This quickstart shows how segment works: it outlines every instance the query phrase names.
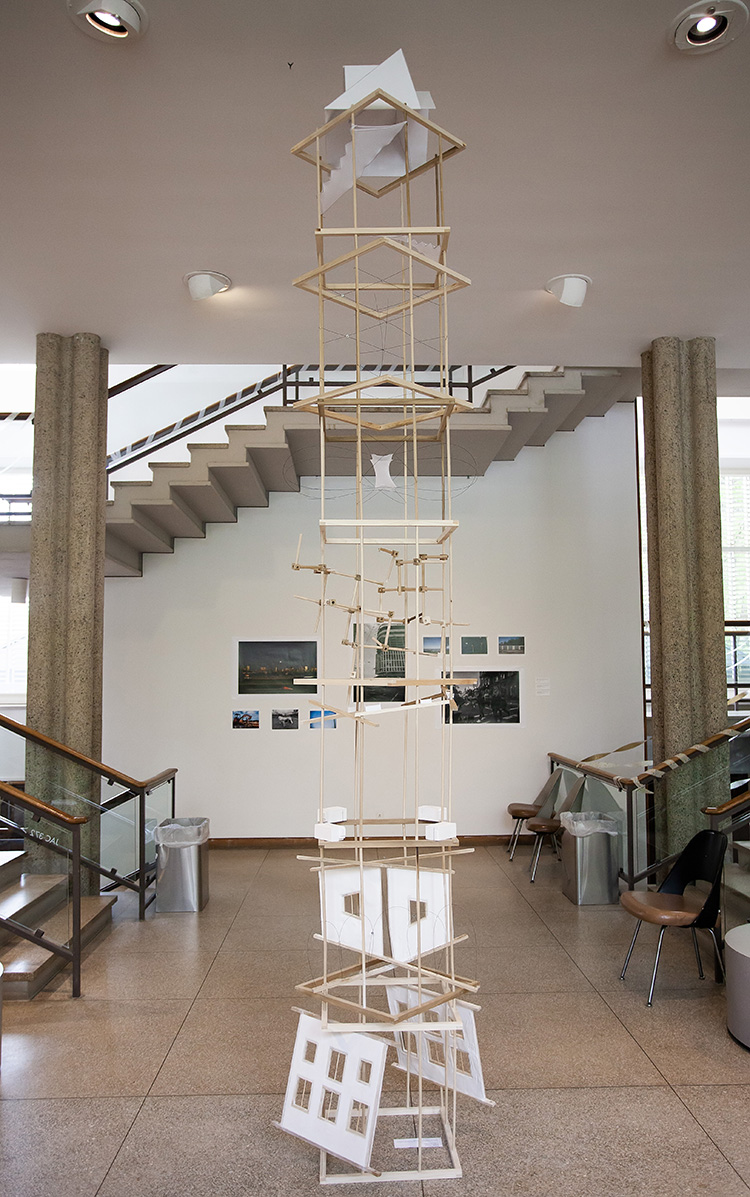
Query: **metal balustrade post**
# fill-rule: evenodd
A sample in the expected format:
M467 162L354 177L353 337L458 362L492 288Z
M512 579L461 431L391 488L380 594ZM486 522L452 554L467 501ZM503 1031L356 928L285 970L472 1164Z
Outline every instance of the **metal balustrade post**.
M74 998L79 997L81 992L81 951L82 947L81 922L81 844L80 824L72 826L72 910L73 922L71 942L72 954L72 994Z
M145 920L146 900L146 866L145 851L146 841L145 824L146 802L146 789L141 787L138 798L139 820L138 836L139 850L139 920Z

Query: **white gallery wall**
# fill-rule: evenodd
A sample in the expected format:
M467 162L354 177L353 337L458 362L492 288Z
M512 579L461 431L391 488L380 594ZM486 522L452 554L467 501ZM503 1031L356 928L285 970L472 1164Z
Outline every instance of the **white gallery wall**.
M453 516L461 522L454 539L455 618L468 624L455 632L489 637L487 657L454 658L453 669L518 669L520 673L520 723L458 726L454 730L454 803L459 835L508 832L507 803L530 800L546 778L548 750L581 758L642 737L642 693L634 413L632 405L618 405L603 418L585 420L575 433L556 434L544 448L525 448L515 462L493 464L484 478L456 481ZM240 510L237 524L209 526L205 540L178 541L173 555L146 556L143 578L107 580L105 622L104 760L141 779L176 765L178 814L210 816L212 837L311 836L318 806L320 740L325 739L326 802L351 807L352 720L339 720L335 730L321 732L308 727L308 698L238 695L237 643L242 640L314 640L317 607L294 598L295 592L317 597L317 580L290 568L302 532L302 561L318 561L319 480L308 479L297 494L272 494L268 509ZM395 814L401 809L393 765L401 757L400 719L388 714L368 736L370 813ZM420 801L431 802L438 779L439 712L426 711ZM271 710L298 707L299 729L271 730ZM498 656L497 636L524 636L524 655ZM232 729L232 711L259 709L259 729ZM353 486L347 481L331 513L349 514ZM347 655L342 648L336 666L346 669Z

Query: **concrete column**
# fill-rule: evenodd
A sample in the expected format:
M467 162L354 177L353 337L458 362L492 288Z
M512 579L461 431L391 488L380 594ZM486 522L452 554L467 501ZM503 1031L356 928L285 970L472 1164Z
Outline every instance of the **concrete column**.
M101 754L101 731L106 463L107 382L108 354L97 335L82 333L69 337L41 333L37 339L37 367L29 599L29 647L27 721L30 726L97 760ZM75 810L74 793L99 801L99 786L86 770L54 767L48 753L36 750L27 755L27 789L34 796ZM95 852L98 835L93 824L83 853Z
M716 408L715 346L712 337L683 342L673 337L658 338L642 356L649 590L650 602L653 758L658 762L723 729L727 723L718 448ZM682 768L668 779L660 829L663 848L677 852L705 822L699 807L728 796L727 752L720 750Z

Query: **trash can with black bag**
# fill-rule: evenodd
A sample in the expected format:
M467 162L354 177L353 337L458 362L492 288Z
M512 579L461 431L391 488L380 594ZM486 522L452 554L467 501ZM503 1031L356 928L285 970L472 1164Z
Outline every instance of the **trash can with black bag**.
M576 905L591 905L614 904L619 901L619 826L616 820L601 812L562 812L560 819L564 831L561 848L563 871L562 893Z
M209 819L201 817L166 819L154 829L157 860L155 908L157 912L201 911L209 900L209 874L208 859L209 837Z

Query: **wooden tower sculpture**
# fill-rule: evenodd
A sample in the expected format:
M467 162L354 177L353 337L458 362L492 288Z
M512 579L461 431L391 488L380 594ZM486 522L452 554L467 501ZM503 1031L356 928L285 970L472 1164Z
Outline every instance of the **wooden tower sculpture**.
M326 123L291 151L317 169L317 266L295 282L318 297L320 336L320 392L294 406L319 416L321 489L320 559L313 565L293 565L319 576L318 623L320 639L318 721L321 753L317 856L304 857L319 875L323 975L296 986L321 1012L300 1014L280 1128L320 1148L321 1184L461 1177L456 1142L457 1094L486 1102L475 1024L477 983L457 974L452 906L453 861L458 853L451 773L453 611L451 545L457 526L451 511L451 415L467 407L448 391L447 296L469 282L446 265L449 230L443 219L443 165L465 145L430 120L431 97L415 91L401 50L379 66L346 67L344 93L329 106ZM329 805L325 723L341 719L353 738L348 806ZM354 383L325 390L326 346L347 338ZM380 725L402 723L397 753L378 744ZM351 202L351 220L343 226L323 225L326 213ZM429 386L417 381L417 353L434 357ZM400 1118L405 1135L393 1139L391 1118ZM369 219L375 206L391 223ZM388 1053L396 1070L384 1081ZM380 782L369 781L376 757Z

